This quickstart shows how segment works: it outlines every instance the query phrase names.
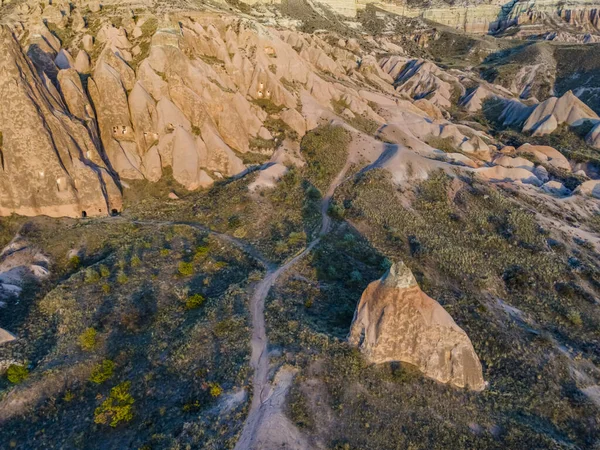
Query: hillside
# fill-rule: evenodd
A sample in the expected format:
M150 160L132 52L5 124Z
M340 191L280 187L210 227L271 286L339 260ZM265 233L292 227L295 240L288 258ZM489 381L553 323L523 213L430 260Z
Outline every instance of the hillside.
M326 3L249 4L240 2L43 3L13 0L0 8L0 448L271 449L449 449L596 448L600 445L600 126L594 43L564 42L510 32L510 23L494 34L468 33L420 16L398 15L391 5L365 5L354 18ZM550 32L555 25L537 18L536 26ZM582 23L570 20L570 34Z

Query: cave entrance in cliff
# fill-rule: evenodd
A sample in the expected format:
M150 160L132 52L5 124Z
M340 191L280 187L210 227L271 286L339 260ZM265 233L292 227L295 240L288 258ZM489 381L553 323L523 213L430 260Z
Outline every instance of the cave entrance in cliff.
M85 210L81 212L81 216L82 218L86 218L87 217L87 213Z

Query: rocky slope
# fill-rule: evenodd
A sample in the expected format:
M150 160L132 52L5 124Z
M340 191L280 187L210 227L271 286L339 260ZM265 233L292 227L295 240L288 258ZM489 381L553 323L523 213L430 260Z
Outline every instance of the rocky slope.
M284 445L305 448L501 448L586 448L599 443L598 266L600 193L599 116L586 94L593 86L594 65L582 56L595 47L471 36L418 19L410 20L372 7L354 21L316 5L172 4L54 3L18 1L2 8L0 127L2 156L0 215L88 216L88 220L1 217L0 238L7 249L0 257L0 326L19 338L0 344L0 447L47 448L65 441L80 449L102 442L110 448L267 448ZM568 78L560 54L584 47ZM379 280L392 261L407 261L415 277L399 262ZM8 367L21 378L3 376ZM579 90L577 73L587 74Z

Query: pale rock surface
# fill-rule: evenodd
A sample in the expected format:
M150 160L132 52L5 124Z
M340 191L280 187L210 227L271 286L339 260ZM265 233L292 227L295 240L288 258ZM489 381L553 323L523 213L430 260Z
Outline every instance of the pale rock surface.
M584 182L576 188L575 193L600 199L600 180L589 180Z
M544 166L540 165L539 165L534 168L533 172L536 177L543 183L549 181L549 174L547 170Z
M307 130L306 124L305 120L299 112L294 109L287 109L279 114L280 118L293 130L297 133L299 138L303 137Z
M559 125L565 123L571 126L576 126L581 124L586 120L596 120L600 119L596 113L584 103L575 96L571 91L567 91L561 98L552 97L541 103L536 107L526 120L522 130L524 132L532 131L534 135L541 135L548 134L555 130Z
M54 98L45 81L33 69L10 30L5 26L0 26L0 130L3 136L0 184L0 215L15 213L26 215L39 215L80 217L85 210L87 215L107 215L112 209L121 210L121 194L114 180L102 164L82 161L82 149L94 155L97 161L101 160L99 150L86 127L78 121L71 119L64 109L62 102Z
M556 168L571 172L571 166L567 158L557 150L549 146L534 145L528 144L524 144L514 151L518 154L532 154L539 160Z
M554 181L549 181L543 184L541 187L542 190L552 195L559 196L565 196L570 194L570 190L561 183L557 181L553 180Z
M89 74L91 66L90 65L90 59L88 53L84 50L80 50L77 54L73 68L74 67L80 74Z
M586 143L591 146L595 148L600 149L600 122L598 122L590 131L586 137Z
M1 328L0 329L0 345L4 344L4 343L12 341L16 339L14 335L7 331Z
M87 34L82 37L82 44L83 48L86 52L90 52L93 50L94 44L94 39L91 35Z
M542 184L540 180L529 170L521 168L509 168L498 165L491 167L487 167L476 169L476 173L482 177L491 181L500 182L512 182L519 181L526 184L531 184L539 187Z
M6 294L11 295L19 295L21 291L23 284L30 280L41 281L47 278L50 274L49 270L50 260L40 249L31 245L28 241L17 235L0 253L0 299Z
M534 163L524 158L520 157L511 157L506 155L502 155L496 158L492 161L497 165L505 167L514 167L526 169L531 171L534 167Z
M286 166L282 164L278 163L270 163L260 170L256 180L249 184L248 189L251 192L255 191L259 189L268 188L272 188L276 186L277 181L279 181L288 170Z
M440 382L479 391L485 388L481 364L468 336L454 321L441 305L422 291L411 272L401 261L394 264L381 279L373 282L365 289L356 310L349 337L350 343L359 347L369 361L376 364L392 361L402 361L416 366L423 374Z

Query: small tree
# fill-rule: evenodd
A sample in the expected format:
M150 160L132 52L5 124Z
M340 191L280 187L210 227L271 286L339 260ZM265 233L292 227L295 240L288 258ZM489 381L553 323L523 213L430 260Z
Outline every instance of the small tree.
M97 345L97 331L93 328L87 328L79 337L79 344L82 350L87 351L91 351L95 349Z
M94 422L100 424L109 425L115 427L122 422L129 422L133 417L133 407L135 400L129 392L131 385L131 381L126 381L112 388L109 397L94 411Z
M18 384L24 381L29 375L28 369L24 366L16 364L11 364L8 368L6 373L8 381L13 384Z

